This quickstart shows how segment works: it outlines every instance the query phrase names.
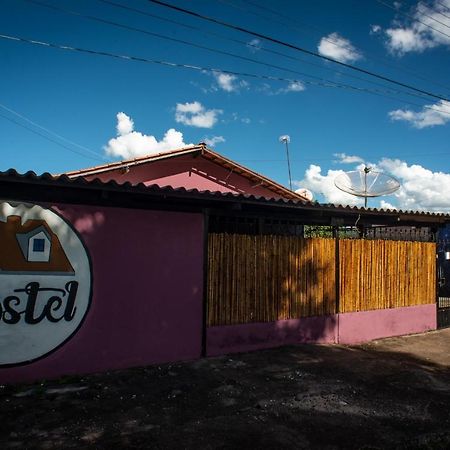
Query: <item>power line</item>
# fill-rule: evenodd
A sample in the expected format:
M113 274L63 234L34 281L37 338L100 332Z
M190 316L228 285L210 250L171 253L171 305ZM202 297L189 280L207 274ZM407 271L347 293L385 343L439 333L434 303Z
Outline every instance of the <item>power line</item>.
M285 54L275 50L262 47L237 39L225 36L202 28L189 25L151 13L114 2L110 0L98 0L98 1L120 8L147 16L186 28L190 30L194 30L209 35L214 36L220 39L240 44L249 47L253 47L259 51L276 55L294 61L298 61L308 65L335 73L371 84L384 87L385 85L369 79L362 78L352 74L319 64L297 57ZM404 91L390 91L394 93L401 93L419 98L423 96L416 94ZM449 89L439 83L433 83ZM416 77L429 81L427 79L419 76Z
M296 158L291 158L291 162L295 162L295 163L308 161L315 162L321 161L326 162L335 162L338 164L346 164L350 165L354 164L358 164L357 162L353 163L344 163L340 161L337 156L333 157L321 158L316 157L312 158L304 157L298 159ZM407 157L429 156L444 155L448 156L448 152L436 152L416 153L412 154L408 151L406 152L397 152L395 157L391 157L387 159L397 159ZM239 159L235 160L238 162L245 163L253 162L258 163L276 163L285 164L287 159L277 158L255 159L253 158L247 159ZM371 159L381 158L385 158L387 154L383 154L372 154L368 157L361 157L363 160L368 161Z
M128 55L123 55L102 51L98 51L75 47L28 39L16 36L0 34L0 39L2 39L25 43L68 51L100 56L108 57L121 60L141 62L166 66L174 68L183 68L196 71L213 73L214 74L221 73L244 77L274 81L279 81L291 83L303 83L315 86L325 87L342 88L357 92L362 92L387 98L398 103L400 100L386 95L380 91L366 88L349 85L335 84L307 80L291 79L282 77L234 71L208 67L177 63L160 60L156 60ZM422 105L408 101L401 100L403 102L407 104L417 106L446 114L450 114L448 111L438 109L433 106L426 105Z
M375 1L388 8L395 11L396 12L425 26L449 38L450 38L450 35L445 33L439 29L435 28L428 24L422 21L416 17L412 16L409 14L404 12L385 2L381 0L375 0Z
M272 68L319 80L325 82L335 84L339 87L351 88L351 86L346 84L340 83L320 77L277 65L234 54L230 52L208 47L184 40L138 28L126 25L94 16L80 13L44 3L37 0L23 0L29 3L44 7L67 14L68 14L127 30L137 32L154 37L167 40L205 50L215 53L224 55L261 65ZM326 68L336 73L376 85L385 87L385 85L337 70ZM395 90L383 91L390 94L404 94L423 99L423 96L413 93ZM298 58L292 57L279 52L268 50L270 53L274 53L294 60L299 60ZM300 59L302 61L317 67L323 68L317 64L312 63ZM246 45L242 40L237 42ZM113 2L106 1L105 3L111 3L117 5Z
M254 47L263 52L277 55L293 61L298 61L325 70L368 83L383 87L386 86L371 80L362 78L342 71L314 63L310 61L289 55L270 49L253 45L247 42L222 35L208 30L183 23L135 8L120 4L110 0L97 0L103 3L157 19L189 29L213 36L223 40L234 42L249 47ZM448 89L450 88L439 83L434 82L407 70L406 71L416 77ZM401 93L419 98L423 96L403 91L390 91L393 93ZM165 39L175 40L172 38L160 34L156 36ZM207 50L215 52L221 52L219 49L207 48ZM226 52L227 55L242 59L242 57ZM346 47L333 42L331 39L326 39L330 42L337 46ZM198 46L197 44L189 43L183 40L183 44ZM260 64L262 62L247 58L247 60ZM310 75L298 72L293 72L305 76ZM39 2L31 0L24 0L39 4ZM143 31L139 30L133 28L134 31ZM260 5L254 5L262 8ZM120 23L116 25L122 26ZM269 8L263 8L269 10ZM247 2L251 4L252 2Z
M37 123L20 113L0 103L0 108L1 108L16 116L34 126L48 133L65 142L89 153L97 157L100 157L104 159L100 154L86 147L76 143L64 137L41 125Z
M436 3L440 5L446 9L446 10L450 11L450 8L445 4L441 2L436 0Z
M416 78L450 90L450 87L423 76L415 72L406 66L387 62L385 58L364 52L364 56L369 56L370 58L378 61L385 66L393 68L407 73ZM248 0L245 2L261 10L268 12L291 22L317 31L323 34L327 32L315 26L305 24L291 17L281 13L279 11ZM268 21L273 22L274 19L236 5L227 0L218 0L233 7L263 18ZM354 50L354 48L338 42L329 36L324 36L321 38L335 46L349 50ZM303 32L303 28L291 25L292 26L287 25L289 27L295 30ZM285 26L286 26L285 22L278 21L276 22Z
M249 62L267 67L273 68L305 77L316 79L327 83L336 84L336 86L350 88L352 86L341 83L337 83L320 77L277 65L256 60L252 58L234 54L230 52L217 49L205 46L181 39L175 38L169 36L130 26L93 16L80 13L62 8L57 6L51 5L35 0L24 0L24 1L75 16L124 29L141 33L150 36L194 47L200 49L223 55L228 56ZM398 93L394 91L386 91L392 93Z
M103 157L102 159L89 156L77 151L62 143L38 131L33 129L18 121L1 113L0 112L0 117L13 123L23 128L24 128L33 133L68 150L73 153L77 154L85 158L93 160L100 161L104 162L105 160Z
M448 98L423 90L407 84L353 65L339 61L334 59L306 49L290 43L285 42L275 38L238 26L183 8L158 0L146 0L152 3L186 14L238 31L293 49L340 65L345 67L383 80L435 98L441 100L450 101Z
M246 3L258 9L268 12L284 19L298 24L304 27L310 28L314 30L319 31L322 33L324 32L318 28L314 26L308 25L293 19L275 10L270 8L251 1L247 0ZM279 20L275 20L257 12L249 10L242 6L239 6L233 3L228 0L218 0L221 2L241 11L247 12L271 22L277 23L286 27L286 23ZM332 45L352 51L358 50L352 46L346 45L339 43L334 39L328 36L324 36L322 39L332 44ZM305 32L302 28L295 26L289 26L298 31Z
M427 17L436 22L450 29L450 26L438 20L422 11L419 11L419 6L423 6L419 3L417 6L417 12L421 12L419 13L426 17Z
M448 19L450 19L450 16L449 16L445 14L441 11L439 11L435 10L434 12Z

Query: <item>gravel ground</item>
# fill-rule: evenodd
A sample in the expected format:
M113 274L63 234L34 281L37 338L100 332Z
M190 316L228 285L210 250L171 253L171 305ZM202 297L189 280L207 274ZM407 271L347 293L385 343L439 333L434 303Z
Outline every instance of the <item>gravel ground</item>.
M361 449L412 448L437 449L450 448L450 329L418 335L377 341L361 346L347 346L301 345L168 365L154 366L80 377L70 377L30 385L0 386L0 448L5 449L103 449L126 448L175 449Z

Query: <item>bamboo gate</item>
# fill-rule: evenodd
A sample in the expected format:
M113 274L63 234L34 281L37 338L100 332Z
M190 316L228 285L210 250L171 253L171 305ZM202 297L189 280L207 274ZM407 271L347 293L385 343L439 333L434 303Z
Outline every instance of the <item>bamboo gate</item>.
M351 239L305 238L288 236L211 233L208 238L207 326L239 324L255 322L268 322L285 319L410 306L434 303L436 299L436 243L425 242Z

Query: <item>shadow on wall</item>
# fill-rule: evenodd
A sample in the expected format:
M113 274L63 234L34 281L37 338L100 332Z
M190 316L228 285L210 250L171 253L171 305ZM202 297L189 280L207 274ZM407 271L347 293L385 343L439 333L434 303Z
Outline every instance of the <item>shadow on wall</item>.
M223 350L228 346L238 351L240 345L243 349L259 348L266 343L271 343L271 346L291 342L335 342L335 297L336 293L334 264L335 258L334 239L304 239L295 237L275 236L253 236L217 234L210 237L208 320L209 329L208 339L210 350L220 343Z

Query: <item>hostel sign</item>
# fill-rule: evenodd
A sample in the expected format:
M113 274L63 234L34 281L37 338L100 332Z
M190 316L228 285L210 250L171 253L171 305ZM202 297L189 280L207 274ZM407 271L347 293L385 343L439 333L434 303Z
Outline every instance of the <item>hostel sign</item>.
M86 250L79 236L65 220L53 211L37 205L14 204L0 201L0 366L21 364L29 362L48 354L62 345L75 334L81 325L89 307L91 295L91 264Z

